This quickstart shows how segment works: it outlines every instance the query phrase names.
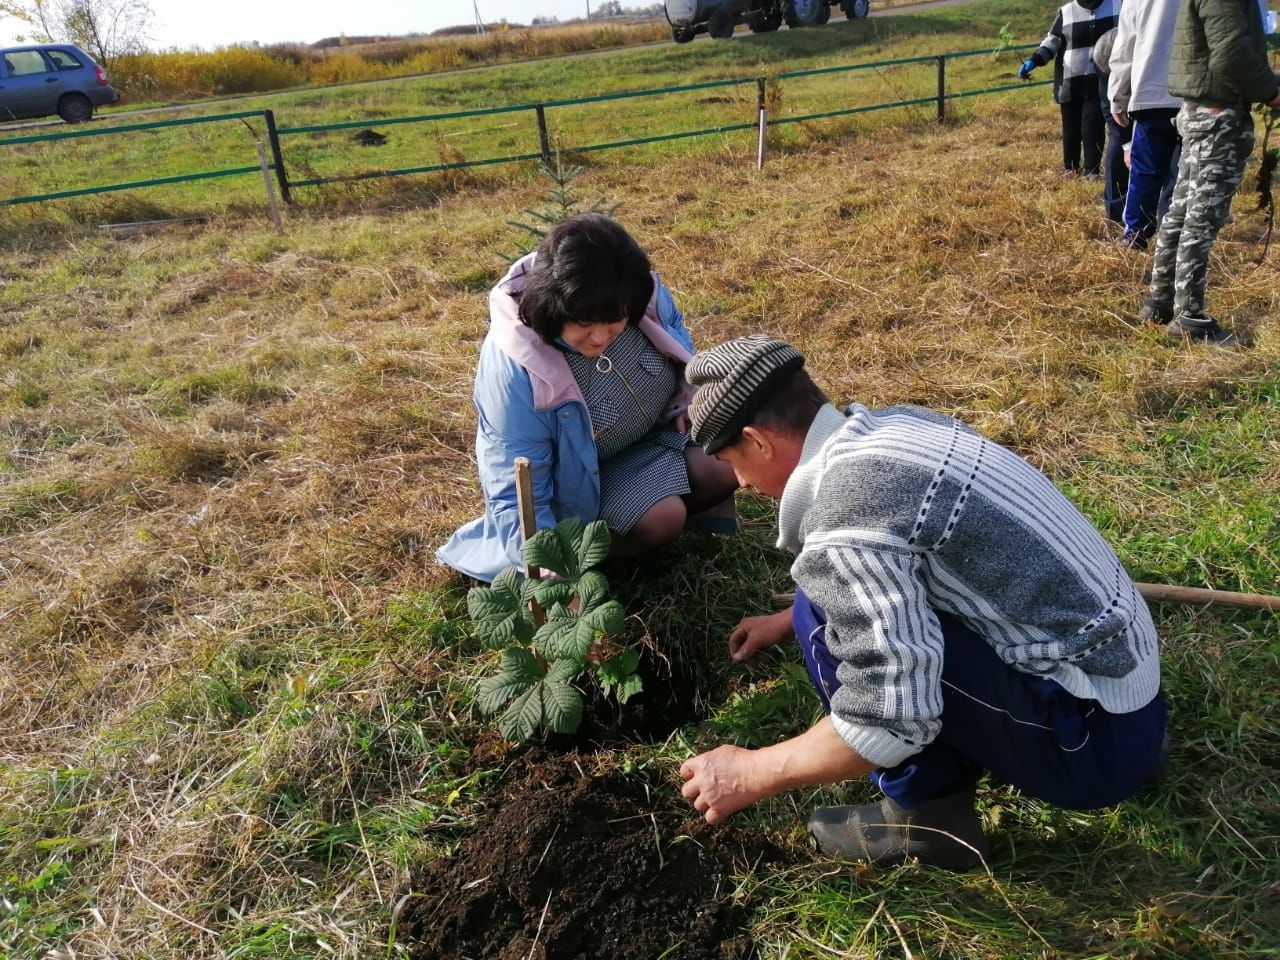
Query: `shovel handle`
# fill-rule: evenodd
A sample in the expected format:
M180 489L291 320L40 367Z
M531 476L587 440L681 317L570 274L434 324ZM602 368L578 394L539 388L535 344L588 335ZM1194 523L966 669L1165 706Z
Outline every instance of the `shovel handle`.
M1201 606L1210 605L1236 609L1280 611L1280 596L1234 592L1211 589L1147 583L1135 583L1139 592L1147 601ZM772 597L773 606L780 609L790 606L794 600L794 593L779 593Z

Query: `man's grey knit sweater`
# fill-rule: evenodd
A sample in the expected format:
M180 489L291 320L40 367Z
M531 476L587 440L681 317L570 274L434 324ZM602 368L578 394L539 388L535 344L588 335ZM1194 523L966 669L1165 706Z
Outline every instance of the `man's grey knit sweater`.
M779 506L780 546L798 554L791 571L796 584L828 614L826 643L837 660L840 687L832 698L832 721L843 739L865 759L880 766L895 766L930 743L941 729L943 639L936 611L952 614L985 639L1005 663L1022 672L1051 678L1078 698L1094 700L1111 713L1131 713L1152 701L1160 685L1157 636L1146 604L1107 543L1076 507L1040 472L1019 457L952 418L917 407L894 407L873 411L855 404L844 413L829 405L822 408L807 435L799 465L788 482Z

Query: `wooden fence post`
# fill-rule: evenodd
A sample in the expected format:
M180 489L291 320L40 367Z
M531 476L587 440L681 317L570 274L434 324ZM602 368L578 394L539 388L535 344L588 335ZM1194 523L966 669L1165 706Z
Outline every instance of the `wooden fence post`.
M537 103L535 107L540 143L540 151L543 163L550 165L552 161L549 136L544 103Z

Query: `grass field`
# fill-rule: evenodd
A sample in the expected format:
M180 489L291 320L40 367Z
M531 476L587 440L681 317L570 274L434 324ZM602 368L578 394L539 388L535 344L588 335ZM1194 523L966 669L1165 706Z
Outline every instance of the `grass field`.
M998 29L1008 21L1019 43L1037 41L1051 16L1048 5L1038 10L987 0L983 3L895 17L832 23L823 28L616 53L605 56L541 61L496 69L352 87L282 93L226 105L197 104L175 116L199 116L271 107L281 128L359 121L390 137L385 147L367 148L352 142L354 129L283 137L285 165L295 180L537 152L539 140L533 111L428 123L379 126L386 119L578 97L736 77L751 78L783 71L995 47ZM0 197L13 197L257 164L253 140L265 136L261 120L227 122L8 147L0 140ZM565 148L756 120L756 87L747 85L552 109L548 116L553 141ZM17 219L126 220L263 208L261 177L252 175L60 202L56 208L0 210L0 217ZM932 63L786 80L773 88L771 110L775 118L934 95L937 78ZM949 89L958 92L1014 82L1018 55L961 59L949 65ZM366 184L300 190L300 199L309 204L341 203L369 192ZM686 140L637 152L640 162L657 162L689 152ZM789 126L775 134L783 145L805 135ZM958 101L952 108L962 114L978 107L982 101Z
M0 283L0 957L291 958L400 956L389 921L413 866L447 853L483 815L503 767L472 711L472 683L494 659L465 630L465 585L432 563L433 548L480 507L472 460L471 375L486 326L486 293L544 184L513 168L397 182L307 203L277 235L254 203L208 191L104 200L4 215ZM792 338L837 401L922 403L958 415L1038 463L1096 521L1136 579L1274 593L1280 581L1280 294L1275 249L1263 260L1250 174L1213 259L1209 306L1251 337L1248 350L1173 348L1134 318L1148 258L1105 244L1097 184L1058 178L1058 118L1045 89L973 102L942 127L909 113L806 126L780 141L762 174L749 138L598 156L577 184L587 201L603 196L651 254L701 345L760 329ZM810 858L801 825L812 804L871 795L866 785L786 794L739 816L794 853L795 863L741 875L734 893L755 910L752 931L764 958L1268 958L1280 942L1279 634L1275 615L1159 606L1174 762L1162 787L1106 812L1067 813L993 785L980 798L995 849L989 872L957 877L914 866L876 874ZM598 769L642 769L675 798L678 762L721 739L756 746L804 729L817 709L789 653L745 670L728 665L722 641L732 624L790 586L768 504L743 495L744 535L729 541L690 536L641 567L610 573L649 642L704 669L704 719L663 742L597 755ZM1013 4L988 0L837 51L827 46L844 26L674 51L668 68L640 53L580 62L566 78L551 64L490 74L485 91L455 90L455 103L525 99L534 89L644 86L742 69L779 43L800 64L970 43L1012 18L1020 40L1036 38ZM150 211L209 213L209 222L116 241L81 225ZM316 103L316 116L369 109L369 105ZM1035 4L1024 20L1048 23L1050 5Z

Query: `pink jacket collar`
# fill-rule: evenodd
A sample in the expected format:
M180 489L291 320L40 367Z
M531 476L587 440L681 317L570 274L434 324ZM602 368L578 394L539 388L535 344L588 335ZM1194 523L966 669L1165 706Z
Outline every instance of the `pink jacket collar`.
M505 276L490 292L491 335L499 347L509 358L527 371L531 379L534 408L540 410L549 409L571 400L585 403L585 399L560 349L544 342L533 329L524 325L519 319L517 295L522 291L536 255L532 253L515 262ZM653 294L638 327L662 354L681 365L686 364L691 355L663 326L657 314L656 300L660 282L655 272Z

